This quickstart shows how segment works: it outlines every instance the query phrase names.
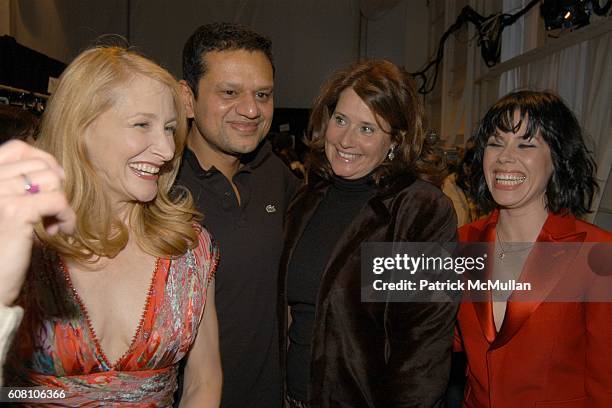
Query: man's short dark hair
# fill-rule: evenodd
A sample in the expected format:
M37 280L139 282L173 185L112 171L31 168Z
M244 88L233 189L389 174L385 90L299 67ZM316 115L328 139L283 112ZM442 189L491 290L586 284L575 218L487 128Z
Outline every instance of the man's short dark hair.
M236 23L213 23L200 26L189 38L185 44L182 57L183 71L183 78L191 88L197 98L198 83L201 77L206 73L207 69L204 58L206 53L214 51L232 51L236 50L259 51L265 54L272 66L274 73L274 66L271 41L266 37L257 33L245 26Z

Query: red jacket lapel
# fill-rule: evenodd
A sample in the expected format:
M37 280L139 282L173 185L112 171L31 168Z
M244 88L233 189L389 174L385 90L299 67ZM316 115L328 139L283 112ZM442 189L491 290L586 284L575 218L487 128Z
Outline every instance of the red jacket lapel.
M520 277L520 282L531 282L534 291L526 295L531 299L535 298L535 301L520 301L522 294L515 292L509 299L504 320L499 332L492 344L492 348L498 348L510 341L520 328L535 311L554 288L562 277L567 273L572 261L578 252L578 248L563 248L557 253L551 253L550 248L540 248L536 246L529 255ZM574 216L563 216L550 213L536 241L538 243L573 242L580 242L584 241L586 233L576 233L576 222Z
M498 211L494 211L487 219L482 220L482 224L471 225L460 231L461 241L466 242L480 242L493 244L495 240L495 227L498 217ZM490 300L490 293L488 293L489 301L483 302L473 302L472 304L475 310L483 334L489 343L494 342L496 335L496 331L493 318L492 304ZM485 270L485 278L491 277L491 270ZM492 259L490 254L488 259ZM491 264L487 262L487 267Z

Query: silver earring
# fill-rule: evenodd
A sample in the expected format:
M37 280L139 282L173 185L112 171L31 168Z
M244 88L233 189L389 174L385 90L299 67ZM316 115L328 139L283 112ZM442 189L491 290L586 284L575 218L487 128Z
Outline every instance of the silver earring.
M394 150L395 146L392 146L390 149L390 150L387 156L390 161L392 161L395 157L395 155Z

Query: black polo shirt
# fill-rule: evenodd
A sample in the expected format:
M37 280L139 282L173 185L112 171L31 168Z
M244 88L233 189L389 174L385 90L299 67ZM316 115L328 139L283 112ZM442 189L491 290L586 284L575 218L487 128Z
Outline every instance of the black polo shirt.
M283 245L283 218L285 210L298 185L298 180L272 151L268 143L264 141L253 154L244 157L243 164L233 179L241 198L240 206L229 180L214 167L208 170L201 169L194 152L185 149L177 183L190 189L199 210L204 216L202 223L212 235L220 250L220 260L216 275L216 305L219 323L220 348L223 371L222 407L227 408L263 407L267 408L282 407L279 357L277 307L277 285L279 261Z

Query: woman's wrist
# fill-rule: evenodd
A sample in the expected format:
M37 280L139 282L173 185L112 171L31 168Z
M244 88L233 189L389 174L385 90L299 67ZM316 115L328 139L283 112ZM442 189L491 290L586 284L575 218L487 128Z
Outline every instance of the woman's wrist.
M0 308L10 308L12 307L17 296L16 295L11 293L13 291L9 290L1 290L0 288Z

